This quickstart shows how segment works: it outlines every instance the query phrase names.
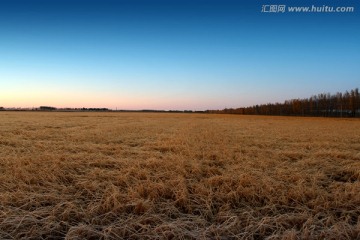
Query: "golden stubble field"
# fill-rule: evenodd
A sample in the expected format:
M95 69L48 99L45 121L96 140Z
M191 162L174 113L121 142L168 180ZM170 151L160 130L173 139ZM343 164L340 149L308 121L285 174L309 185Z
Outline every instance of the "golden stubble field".
M360 120L310 118L214 115L197 114L143 113L64 113L0 112L0 239L266 239L360 239Z

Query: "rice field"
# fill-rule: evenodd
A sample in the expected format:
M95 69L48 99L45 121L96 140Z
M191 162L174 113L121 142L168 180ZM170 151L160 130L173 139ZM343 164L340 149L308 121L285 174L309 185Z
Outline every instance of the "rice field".
M16 112L0 112L0 239L333 239L360 239L360 119L353 119L247 116L203 114L156 113Z

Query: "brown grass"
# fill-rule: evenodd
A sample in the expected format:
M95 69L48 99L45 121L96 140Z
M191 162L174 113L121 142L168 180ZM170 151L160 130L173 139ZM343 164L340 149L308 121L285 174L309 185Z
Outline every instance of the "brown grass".
M265 239L360 239L360 120L244 116L177 114L105 113L29 113L1 112L0 120L0 239Z

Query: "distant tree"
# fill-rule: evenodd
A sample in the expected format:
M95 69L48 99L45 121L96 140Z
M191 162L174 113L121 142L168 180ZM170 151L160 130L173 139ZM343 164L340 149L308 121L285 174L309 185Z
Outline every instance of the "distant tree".
M55 107L45 106L40 106L40 108L39 109L43 111L47 111L56 110L56 108Z
M335 117L360 117L360 98L359 89L357 88L349 92L341 93L339 92L332 95L329 93L321 93L317 95L314 95L309 98L303 99L297 99L287 100L282 103L270 103L234 109L230 108L231 109L226 108L222 110L209 110L206 112L213 113L242 114L267 115L280 115L287 116L291 115L298 116L312 116Z
M360 117L360 97L359 90L357 87L354 91L354 100L355 118L356 116Z

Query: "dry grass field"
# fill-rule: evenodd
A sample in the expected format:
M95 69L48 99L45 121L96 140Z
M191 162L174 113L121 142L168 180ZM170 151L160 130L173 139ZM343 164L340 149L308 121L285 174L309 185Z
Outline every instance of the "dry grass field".
M0 112L0 239L360 239L360 119L336 119L189 114L151 113L84 113Z

